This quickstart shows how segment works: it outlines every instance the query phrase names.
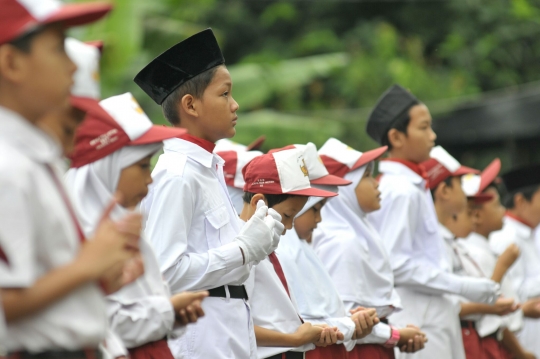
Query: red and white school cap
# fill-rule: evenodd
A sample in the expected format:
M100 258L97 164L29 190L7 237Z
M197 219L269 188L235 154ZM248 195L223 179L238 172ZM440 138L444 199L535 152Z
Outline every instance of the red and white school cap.
M244 167L243 174L245 182L244 189L245 192L268 194L287 194L304 196L331 197L338 195L335 193L310 187L309 174L305 159L299 150L295 149L290 149L282 151L266 154L256 157Z
M302 155L304 156L309 174L309 179L312 184L334 186L350 185L352 182L345 179L329 173L318 153L315 144L310 142L305 145L297 144L284 147L283 148L270 150L269 153L295 148L301 151Z
M225 181L227 186L234 187L239 189L243 189L245 184L244 178L242 172L244 167L252 160L256 157L264 154L259 151L240 151L230 150L228 151L216 152L225 162L223 169L224 173Z
M496 180L501 168L501 162L499 158L495 158L480 174L467 174L461 177L461 182L463 190L467 197L475 200L476 204L480 204L486 202L492 199L494 196L488 193L483 193L488 186Z
M217 141L214 149L214 153L222 152L227 151L246 151L259 150L264 142L266 138L263 134L247 146L233 141L228 139L222 139Z
M93 22L99 19L109 12L112 8L111 4L101 2L89 3L62 4L59 0L0 0L0 45L15 39L41 25L45 25L60 22L67 27L71 27L85 24Z
M430 153L430 159L422 163L427 173L430 189L434 189L444 180L452 176L460 176L468 174L479 174L478 170L469 167L463 166L441 146L435 146Z
M77 108L87 113L91 112L96 116L110 117L104 109L99 104L100 96L99 69L99 63L101 55L101 50L97 47L80 41L73 38L66 38L65 43L65 48L66 52L70 58L76 65L77 69L73 76L74 83L71 89L70 101L73 107Z
M131 93L114 96L100 102L100 106L108 113L109 117L96 116L89 112L76 133L75 142L75 149L71 157L71 167L77 168L96 161L111 154L124 146L141 145L160 142L166 139L178 137L186 133L185 129L153 125L148 117L141 108Z
M365 165L381 157L387 150L387 146L380 147L363 153L354 149L340 141L334 138L330 138L326 142L319 150L318 153L323 163L327 167L328 172L336 176L343 177L348 173Z

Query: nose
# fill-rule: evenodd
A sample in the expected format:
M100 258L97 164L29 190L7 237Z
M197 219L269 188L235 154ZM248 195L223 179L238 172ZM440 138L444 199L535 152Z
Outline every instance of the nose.
M232 104L231 109L233 113L239 110L239 105L234 98L230 98L232 99Z
M437 135L436 134L433 130L431 127L430 133L431 131L430 136L431 141L433 141L433 142L437 139Z

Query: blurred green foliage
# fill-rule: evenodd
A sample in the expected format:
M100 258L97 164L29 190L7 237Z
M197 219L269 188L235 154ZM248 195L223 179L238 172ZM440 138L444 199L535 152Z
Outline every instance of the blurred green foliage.
M328 136L336 136L354 147L364 150L375 146L365 135L365 121L377 98L387 87L396 82L408 88L427 104L434 115L447 111L465 99L469 100L481 92L524 83L540 79L540 13L537 0L349 1L196 0L113 0L116 9L107 19L91 27L74 30L73 35L84 40L100 39L105 41L102 77L102 89L104 97L127 91L132 91L156 123L164 122L159 108L132 82L132 78L147 62L172 45L205 28L212 26L221 45L234 81L233 95L240 105L240 115L236 141L247 143L261 134L267 135L266 149L293 143L312 141L320 145Z

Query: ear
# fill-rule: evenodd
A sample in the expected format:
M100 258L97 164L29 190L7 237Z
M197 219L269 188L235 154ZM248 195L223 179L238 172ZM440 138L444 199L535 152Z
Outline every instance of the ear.
M481 225L483 221L483 217L480 209L476 208L472 210L472 215L474 224L477 225Z
M259 200L263 200L267 205L267 202L265 196L262 194L255 194L252 198L250 202L250 206L252 207L252 210L256 210L257 204Z
M388 136L388 140L392 147L393 148L399 148L403 147L405 137L405 133L401 132L394 128L393 128L391 129L390 129L387 135Z
M434 193L434 197L436 198L443 199L446 197L447 191L447 186L445 182L443 181L442 180L437 186Z
M514 196L514 208L521 208L525 202L527 202L525 198L522 193L516 193Z
M6 79L11 82L18 82L23 75L23 66L22 62L24 54L20 51L16 49L13 45L7 44L0 46L0 73L2 78Z
M193 117L198 117L199 115L196 108L195 104L196 100L191 94L187 94L182 97L182 98L179 105L181 110L179 113L183 112Z

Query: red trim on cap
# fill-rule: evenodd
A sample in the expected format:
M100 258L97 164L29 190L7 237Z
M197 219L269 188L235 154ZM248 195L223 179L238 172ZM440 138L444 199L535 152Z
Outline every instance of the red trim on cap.
M162 125L154 125L146 132L138 138L130 142L129 145L142 145L160 142L167 139L180 137L186 134L187 130L183 128L171 127L166 126Z
M350 170L348 166L347 165L336 160L326 155L320 155L320 157L324 164L330 174L343 178Z
M489 202L495 197L493 194L487 193L480 193L472 196L468 196L467 198L473 200L475 204L479 205L482 204Z
M388 150L388 146L383 146L378 148L364 152L353 166L351 169L351 171L356 169L367 164L368 163L377 159L384 155L384 153Z
M62 22L66 27L70 27L82 25L94 22L100 19L112 10L113 6L110 3L96 2L90 3L79 3L63 5L59 10L43 21L43 24L48 24L58 22Z
M437 160L431 157L429 160L422 163L426 171L428 177L429 185L430 189L434 189L442 182L446 179L452 176L452 173L442 164Z
M330 174L319 178L310 181L311 184L323 185L340 186L348 185L352 184L352 181L347 180L341 177Z
M532 229L536 228L535 227L531 225L526 221L520 217L514 214L509 211L506 211L505 216L506 216L515 220L531 228Z
M104 43L102 40L96 40L92 41L86 41L85 44L92 46L96 48L100 51L101 55L103 53Z
M499 158L496 158L483 170L480 176L481 176L481 180L480 185L479 192L483 192L491 183L495 182L496 179L500 171L501 167L501 162Z
M305 196L326 197L334 197L338 195L338 193L335 193L315 188L306 188L308 189L299 190L295 191L287 192L287 194Z
M230 151L223 151L215 153L222 158L225 162L223 169L226 185L231 187L235 187L234 183L236 175L238 159L238 153L232 150Z
M262 146L264 143L266 139L266 136L262 135L259 137L251 143L246 147L246 151L257 150L259 150Z
M283 151L285 150L296 149L296 146L294 145L289 145L279 148L271 149L266 153L271 154L277 152Z
M0 13L0 45L16 38L34 26L38 24L37 20L28 12L24 6L17 1L13 0L1 1L2 10Z
M209 152L212 153L216 145L214 145L216 144L211 142L192 135L188 133L187 133L177 137L184 140L195 144Z
M460 166L460 168L453 173L453 176L460 176L468 174L480 174L480 171L476 169L470 167L464 166Z

